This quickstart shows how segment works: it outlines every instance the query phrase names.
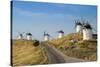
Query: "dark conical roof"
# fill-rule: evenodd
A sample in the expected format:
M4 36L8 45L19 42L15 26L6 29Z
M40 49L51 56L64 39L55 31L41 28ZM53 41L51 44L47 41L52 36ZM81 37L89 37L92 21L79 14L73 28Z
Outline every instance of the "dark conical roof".
M88 23L84 23L83 26L83 28L88 29L92 29L91 25Z
M44 34L44 36L51 36L48 34Z
M79 22L77 22L76 25L83 25Z
M30 33L28 33L26 34L32 36L32 34Z
M58 31L58 33L65 33L63 32L65 31L62 30Z

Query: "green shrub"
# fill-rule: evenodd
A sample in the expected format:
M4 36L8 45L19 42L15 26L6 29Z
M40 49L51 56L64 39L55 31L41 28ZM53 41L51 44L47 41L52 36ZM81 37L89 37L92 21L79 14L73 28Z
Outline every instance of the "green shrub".
M38 40L34 40L33 43L34 46L36 47L40 44Z

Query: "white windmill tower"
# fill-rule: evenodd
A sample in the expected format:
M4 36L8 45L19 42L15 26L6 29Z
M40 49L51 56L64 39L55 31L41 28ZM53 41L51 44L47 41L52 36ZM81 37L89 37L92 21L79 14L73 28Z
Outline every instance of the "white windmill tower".
M82 23L79 21L75 21L75 25L76 31L77 33L81 33L82 31Z
M58 32L58 38L62 38L64 36L64 32L61 30L59 31Z
M83 23L83 40L92 40L93 39L93 35L91 34L93 34L91 25L88 23Z
M44 32L44 41L48 41L50 36L49 34Z
M23 35L24 34L20 33L19 32L18 39L23 39Z
M26 33L26 39L28 40L32 40L32 34L30 33Z

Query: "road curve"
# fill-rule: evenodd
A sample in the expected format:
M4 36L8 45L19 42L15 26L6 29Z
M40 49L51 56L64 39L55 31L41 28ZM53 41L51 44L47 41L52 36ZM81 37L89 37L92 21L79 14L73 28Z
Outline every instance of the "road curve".
M85 61L81 59L77 59L75 58L69 57L65 55L61 52L52 46L45 42L41 42L42 47L43 46L46 53L48 57L49 63L50 64L63 63L67 63L80 62L85 62Z

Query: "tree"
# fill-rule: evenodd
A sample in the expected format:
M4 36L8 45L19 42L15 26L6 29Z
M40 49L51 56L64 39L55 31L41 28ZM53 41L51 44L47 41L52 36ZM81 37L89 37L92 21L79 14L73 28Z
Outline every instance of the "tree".
M40 43L38 40L34 40L33 43L33 44L36 48Z

